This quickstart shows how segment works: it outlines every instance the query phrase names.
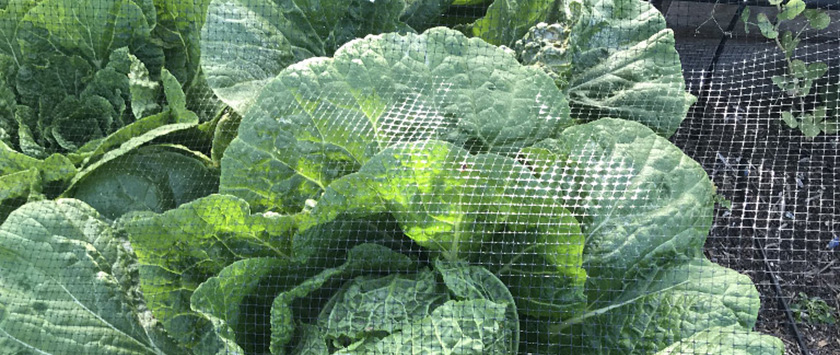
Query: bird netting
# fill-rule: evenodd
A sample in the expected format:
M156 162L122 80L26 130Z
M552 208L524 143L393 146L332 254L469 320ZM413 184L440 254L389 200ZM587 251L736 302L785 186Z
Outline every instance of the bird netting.
M840 353L835 322L840 306L836 233L840 110L837 14L826 4L796 0L757 2L594 0L0 0L0 286L0 354L757 354Z

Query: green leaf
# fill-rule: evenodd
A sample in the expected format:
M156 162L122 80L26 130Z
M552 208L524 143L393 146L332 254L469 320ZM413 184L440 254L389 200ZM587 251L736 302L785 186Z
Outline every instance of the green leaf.
M449 301L436 308L426 317L411 325L409 329L389 335L375 342L366 342L356 349L337 352L333 354L404 354L409 353L442 354L466 352L464 341L476 347L471 349L474 353L491 354L507 354L515 352L509 347L511 334L506 322L505 314L508 306L483 299L460 301Z
M7 353L42 353L65 354L100 353L106 349L109 354L124 355L180 354L184 351L172 344L153 319L143 313L144 306L119 279L118 275L125 274L134 262L131 252L124 248L125 241L118 239L112 229L100 219L94 210L78 200L61 199L27 204L12 213L0 228L0 269L4 270L0 286L5 291L0 294L0 347Z
M153 27L152 36L156 39L161 41L165 58L165 66L182 84L188 85L194 82L199 75L200 43L200 32L205 20L210 0L154 0L154 7L156 14L157 24Z
M821 132L820 122L818 122L816 118L812 113L801 115L800 121L799 128L803 135L807 137L812 138L818 136Z
M131 62L131 68L128 74L130 88L132 112L137 119L142 118L158 112L161 108L158 104L158 97L160 93L160 84L150 78L149 73L144 64L133 55L129 55Z
M768 0L770 5L780 5L782 4L784 0Z
M415 320L425 318L435 306L449 300L448 296L436 279L435 273L428 271L410 275L393 274L379 278L373 278L362 276L355 279L333 296L328 306L323 309L318 323L324 328L324 335L332 340L344 338L355 339L365 338L366 333L381 332L390 334L408 329Z
M785 76L777 75L775 75L771 77L771 81L780 89L785 91L789 91L792 90L795 84Z
M213 323L213 328L224 344L223 352L228 353L247 353L264 352L268 349L259 349L259 344L248 337L255 337L260 325L268 326L268 324L258 324L252 319L248 319L247 306L259 309L255 302L271 300L276 293L282 290L283 285L296 284L295 269L286 258L262 257L240 260L224 268L218 275L208 279L197 287L190 298L190 306L192 310L203 315Z
M118 48L130 46L150 36L150 26L141 8L132 0L43 0L27 12L22 21L18 36L24 57L28 60L37 60L46 53L67 53L80 56L95 66L99 65L104 66L112 52Z
M351 40L365 35L410 30L398 21L404 6L403 1L391 0L372 1L364 0L328 0L324 1L300 0L213 0L209 6L206 23L201 33L201 65L209 83L218 97L243 116L263 86L288 66L304 59L317 56L331 56L338 47Z
M284 354L284 349L292 339L295 329L295 310L292 303L297 299L303 298L316 291L333 278L342 276L351 277L361 272L396 272L416 269L415 262L406 256L395 252L385 247L375 244L361 244L352 248L347 254L345 262L338 266L326 269L315 275L291 289L281 293L274 299L271 309L271 354ZM432 298L438 299L446 294L442 294Z
M201 283L221 272L223 268L238 260L254 257L282 257L288 254L288 243L295 226L292 217L273 214L251 214L246 202L234 197L222 195L211 195L153 217L129 220L124 225L140 263L141 288L148 306L152 313L164 326L171 336L182 344L200 353L216 353L221 345L213 330L212 325L205 317L189 308L191 294Z
M749 29L751 12L751 8L747 6L745 6L741 14L740 18L744 25L744 30L746 34L749 34Z
M590 123L568 128L555 140L549 140L536 145L568 158L553 162L533 162L529 165L550 164L555 166L539 177L552 191L564 191L562 206L573 206L573 212L581 221L582 230L587 239L583 267L588 272L587 293L591 301L606 302L617 294L611 290L623 289L626 284L645 277L645 273L673 262L686 261L702 253L702 247L711 225L715 197L713 185L700 165L686 156L675 146L648 128L637 123L613 119L604 119ZM575 171L571 175L563 171Z
M760 302L759 295L749 278L732 270L720 267L701 256L691 262L677 266L649 271L643 279L639 279L620 291L620 296L611 303L594 304L583 317L548 327L554 328L556 344L570 344L578 354L650 354L680 341L686 341L698 334L714 335L709 333L723 327L744 334L745 339L758 339L772 346L762 350L777 352L784 347L779 339L748 332L754 325ZM721 343L718 354L737 354L738 344Z
M73 184L72 190L65 192L64 196L76 198L86 202L107 218L115 219L131 211L149 211L160 213L217 191L215 183L218 175L207 167L206 163L191 157L187 151L155 146L150 146L137 149L128 154L99 165Z
M777 19L782 21L789 20L793 20L806 9L806 3L802 0L789 0L783 7L782 11L777 15Z
M824 120L820 125L820 129L826 134L837 134L840 130L840 120L834 119Z
M396 144L384 150L363 166L359 172L340 179L331 184L311 213L315 223L325 223L341 216L359 218L385 212L393 215L406 235L420 245L441 253L449 260L467 260L489 268L509 285L521 312L539 316L567 317L579 308L583 299L580 289L587 275L579 266L583 243L576 221L567 210L555 202L546 185L539 184L527 168L512 159L493 154L473 155L451 144L438 141Z
M220 164L222 158L224 153L230 144L237 135L239 125L242 119L240 115L230 109L222 115L216 125L214 130L211 151L211 158L215 164Z
M778 338L745 330L737 326L728 326L724 327L715 327L707 329L657 352L655 355L688 354L720 354L743 355L781 355L785 353L784 345Z
M791 58L794 52L800 41L799 37L794 37L791 31L785 31L780 38L781 48L785 53L787 59Z
M405 0L405 6L400 17L400 21L404 22L416 31L420 32L434 26L439 25L441 15L448 9L453 0Z
M492 273L485 268L460 262L449 262L439 259L435 262L435 270L440 273L444 283L456 299L462 300L473 299L485 299L498 304L507 304L506 320L511 332L511 342L507 348L515 350L519 348L519 318L514 299L510 291L504 283Z
M778 32L776 28L769 20L765 13L759 13L757 16L757 24L763 36L769 39L774 39L778 37Z
M584 2L580 9L568 9L557 23L535 25L514 47L524 64L536 66L548 72L569 99L573 118L582 121L591 121L606 117L622 118L643 123L665 137L670 137L677 130L696 98L687 92L673 34L666 26L665 18L652 6L646 2L634 0L599 0Z
M268 83L240 124L238 137L230 144L223 158L220 192L242 197L256 210L299 212L307 199L316 199L333 180L356 171L376 153L396 143L434 138L448 141L467 147L472 151L511 154L572 124L564 97L546 74L535 68L522 66L509 54L478 39L468 39L460 33L444 28L434 28L421 35L386 34L358 40L341 48L334 57L307 61L289 68Z
M810 26L815 30L822 30L828 27L830 23L831 19L829 15L825 12L821 10L817 9L805 9L803 13L808 21Z
M815 80L819 79L825 75L828 71L828 64L821 62L809 63L805 72L805 78L809 80Z
M478 37L494 45L512 46L515 41L525 35L529 28L546 19L555 8L554 1L548 0L495 0L488 8L484 17L467 26L467 33L473 36Z
M797 128L798 124L799 124L797 119L793 116L792 112L788 112L786 111L781 113L782 119L790 128Z
M42 160L36 159L13 150L0 141L0 222L5 221L6 216L25 202L39 200L46 197L53 198L64 188L77 172L76 168L65 156L56 153Z

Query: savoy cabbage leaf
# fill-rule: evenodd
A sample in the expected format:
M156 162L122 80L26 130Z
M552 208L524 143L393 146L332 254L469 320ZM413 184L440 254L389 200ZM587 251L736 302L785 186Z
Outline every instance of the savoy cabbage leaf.
M79 200L59 199L55 201L42 201L27 204L13 212L0 227L0 269L3 275L0 281L0 345L4 353L79 354L104 353L119 355L147 355L180 354L184 351L175 345L153 318L145 314L141 300L133 290L130 270L136 261L126 244L109 225L100 219L96 211Z
M366 35L399 31L408 32L413 31L399 20L403 12L403 0L331 0L323 1L301 0L212 0L208 8L207 19L201 34L202 67L213 90L220 99L243 115L254 102L254 97L267 82L287 66L307 58L321 56L330 56L343 44Z
M399 273L400 269L407 271L417 268L410 259L387 248L374 244L361 244L350 250L346 262L338 267L327 269L290 290L277 296L272 307L272 354L305 354L321 348L324 354L362 354L369 353L388 354L465 351L472 353L513 354L518 346L518 318L512 297L500 280L481 267L438 260L434 271L422 269L415 273ZM321 288L332 278L342 277L346 279L361 273L334 293L321 311L314 323L302 323L303 327L296 326L292 303L297 299L306 297ZM296 328L303 334L297 346L289 351ZM374 276L384 272L392 272L385 276ZM440 276L445 282L437 281Z
M136 57L152 73L159 73L163 63L163 52L152 42L151 29L155 24L154 9L151 1L113 0L85 0L81 2L65 0L46 0L42 1L18 1L10 3L2 14L8 22L0 33L6 46L0 46L0 51L13 60L4 61L7 84L13 87L17 94L15 110L15 148L31 156L44 157L54 152L72 152L89 141L104 137L134 120L130 108L129 74L131 70L131 58Z
M575 353L610 354L649 354L714 327L737 327L745 341L771 345L764 349L768 353L780 353L783 347L777 339L748 331L755 325L760 299L757 291L749 278L708 261L703 254L703 244L710 228L714 201L714 187L701 166L652 130L638 123L615 119L603 119L590 123L568 128L554 140L544 141L522 151L524 159L552 189L566 192L556 197L579 218L586 242L583 254L583 267L589 275L586 286L587 306L582 314L544 328L539 332L554 335L535 342L548 345L537 352L568 353L574 347ZM720 353L728 353L727 347L721 346Z
M548 16L536 22L530 21L531 30L518 35L515 48L521 63L541 68L551 75L567 96L575 119L589 121L605 117L623 118L645 124L662 136L669 137L674 134L696 98L687 92L678 53L675 48L673 31L666 28L665 19L659 11L647 2L635 0L565 0Z
M418 35L385 34L354 41L340 48L332 59L317 58L293 65L271 80L260 93L255 104L242 119L238 137L231 143L222 160L220 192L242 197L256 210L272 210L291 213L301 210L306 199L317 198L333 180L357 170L377 153L395 143L428 139L440 139L463 146L475 152L514 154L520 149L552 136L573 123L564 97L546 74L535 68L522 66L509 54L478 39L469 39L454 30L435 28Z
M190 297L201 283L221 272L225 267L241 259L257 257L279 257L288 256L289 233L294 230L294 221L291 216L281 216L274 214L252 214L246 202L232 196L211 195L182 205L170 211L144 218L136 218L125 221L124 226L140 263L140 286L147 304L153 315L160 321L171 336L184 346L200 353L215 353L224 346L215 334L211 322L201 314L190 309Z

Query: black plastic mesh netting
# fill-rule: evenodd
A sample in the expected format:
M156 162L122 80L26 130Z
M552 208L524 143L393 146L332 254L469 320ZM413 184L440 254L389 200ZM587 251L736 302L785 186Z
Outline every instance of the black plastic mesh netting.
M840 315L838 211L840 104L840 7L829 1L443 0L0 0L0 354L653 354L840 354L837 319Z

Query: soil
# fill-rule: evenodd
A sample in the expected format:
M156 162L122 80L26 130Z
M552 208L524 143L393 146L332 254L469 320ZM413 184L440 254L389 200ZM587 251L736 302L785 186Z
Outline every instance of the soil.
M720 73L730 81L740 83L740 87L721 85L715 95L702 96L689 113L688 117L672 140L690 156L702 164L722 196L732 202L730 208L719 206L715 209L714 224L706 244L706 254L713 261L752 277L761 295L761 306L756 330L782 338L786 345L786 354L839 355L840 349L840 247L829 248L829 242L840 235L840 139L837 135L806 138L797 130L786 127L779 117L786 104L773 100L774 94L746 92L744 88L759 86L766 90L768 85L755 83L765 78L740 78L734 73ZM820 324L812 319L796 319L791 309L802 303L801 292L811 298L818 297L831 308L836 324ZM797 332L807 351L803 351L797 339ZM693 77L686 80L696 83L698 78Z

